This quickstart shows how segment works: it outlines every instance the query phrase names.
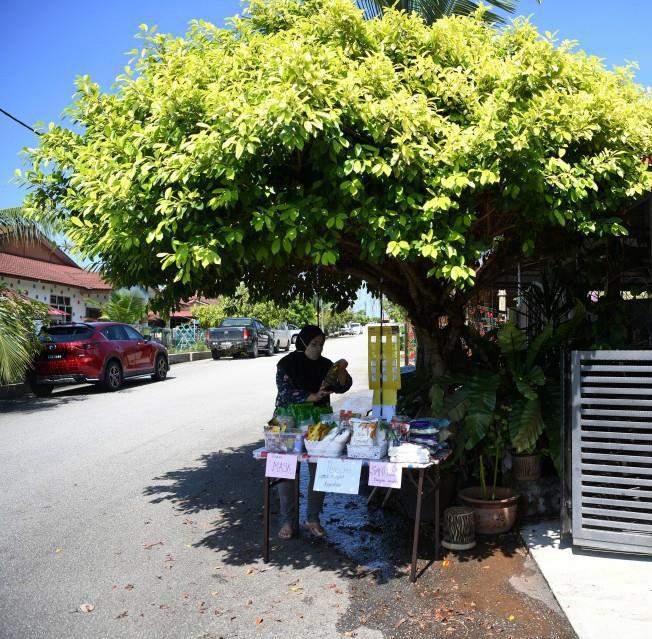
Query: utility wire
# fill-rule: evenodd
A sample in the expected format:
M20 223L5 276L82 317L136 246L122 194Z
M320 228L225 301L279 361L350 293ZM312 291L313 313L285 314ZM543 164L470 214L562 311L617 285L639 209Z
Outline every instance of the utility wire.
M6 111L4 109L0 108L0 112L20 125L26 128L37 135L41 136L41 133L37 132L32 127L27 124Z

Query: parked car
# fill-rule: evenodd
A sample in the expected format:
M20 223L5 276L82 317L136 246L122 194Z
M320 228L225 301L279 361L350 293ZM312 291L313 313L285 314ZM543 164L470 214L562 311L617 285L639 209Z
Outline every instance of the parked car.
M363 334L364 330L362 324L355 322L353 322L348 325L348 328L349 334L354 335Z
M273 330L275 341L275 346L277 351L281 350L289 351L290 345L296 343L296 337L299 333L299 329L293 325L285 323L281 323L275 328Z
M292 344L296 344L297 337L300 332L301 329L295 325L291 324L287 325L291 332L291 342Z
M206 342L211 351L213 359L218 359L223 356L234 356L247 355L255 359L261 350L270 355L276 352L274 335L272 330L267 327L255 318L226 318L219 327L207 329Z
M108 391L118 391L125 379L148 375L158 381L166 378L169 367L167 349L161 344L143 336L130 325L116 322L91 322L62 324L44 327L39 335L42 348L27 379L33 392L38 396L47 396L51 394L55 386L83 383L96 383Z

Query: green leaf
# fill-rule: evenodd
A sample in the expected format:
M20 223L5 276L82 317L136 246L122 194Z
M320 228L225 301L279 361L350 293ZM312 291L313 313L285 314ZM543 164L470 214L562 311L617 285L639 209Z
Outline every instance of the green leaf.
M519 401L512 406L512 411L510 417L510 432L512 441L517 453L520 453L534 450L539 438L544 430L544 426L539 399L538 398Z
M498 332L497 339L502 353L505 355L512 355L519 352L525 351L527 348L527 342L525 333L512 322L507 322Z

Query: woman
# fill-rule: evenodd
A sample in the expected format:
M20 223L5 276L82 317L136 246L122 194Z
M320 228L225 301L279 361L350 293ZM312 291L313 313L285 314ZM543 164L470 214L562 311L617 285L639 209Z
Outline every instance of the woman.
M331 393L343 393L349 390L353 382L347 371L348 363L343 358L334 364L321 355L326 337L318 326L306 325L298 334L296 342L296 350L280 360L277 366L276 380L278 391L276 402L276 409L294 404L309 402L319 406L329 406ZM325 493L313 491L316 469L316 464L309 464L308 515L303 527L316 537L322 537L325 533L319 521ZM294 497L292 480L284 480L279 483L282 525L278 535L282 539L288 539L294 534ZM329 383L325 384L327 375L333 367L337 367L336 375L329 375Z

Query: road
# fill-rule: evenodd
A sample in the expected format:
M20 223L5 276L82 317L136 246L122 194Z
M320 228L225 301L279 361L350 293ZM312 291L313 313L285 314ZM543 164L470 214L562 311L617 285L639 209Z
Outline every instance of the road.
M329 546L295 541L275 544L272 564L265 566L259 559L263 467L251 459L251 452L261 441L263 425L272 413L275 395L274 374L279 355L251 360L209 360L173 366L165 383L131 382L116 394L105 394L89 386L58 390L50 398L0 402L0 462L4 487L0 497L2 520L0 582L0 636L4 639L147 638L303 637L318 633L322 638L342 636L336 628L349 603L350 567ZM333 359L347 357L354 380L348 402L367 403L365 335L326 341L325 355ZM380 632L361 628L356 637L380 637ZM94 607L89 613L79 610L84 603Z

